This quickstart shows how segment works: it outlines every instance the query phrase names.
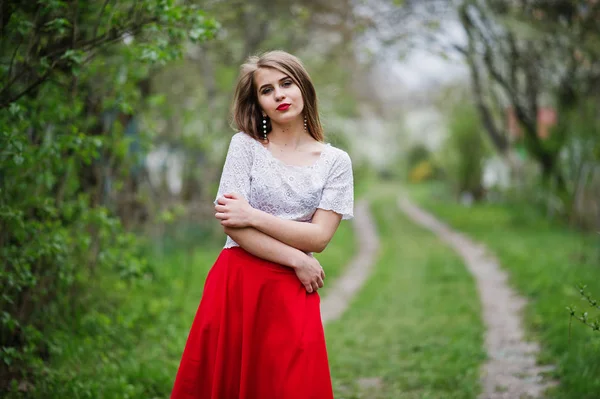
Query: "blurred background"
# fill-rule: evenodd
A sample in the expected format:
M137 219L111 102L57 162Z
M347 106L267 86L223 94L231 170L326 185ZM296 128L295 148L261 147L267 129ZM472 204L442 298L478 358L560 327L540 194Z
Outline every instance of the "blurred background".
M31 398L167 398L192 318L202 291L202 282L225 240L220 227L214 220L212 203L232 130L229 112L239 66L249 55L280 48L301 57L316 86L327 141L350 152L359 198L402 192L477 238L489 243L514 270L513 283L535 303L527 312L531 334L538 335L549 350L544 353L544 359L558 365L553 377L562 382L554 397L600 398L597 304L591 295L600 296L600 2L596 0L5 0L0 2L0 395ZM349 381L359 373L333 373L338 397L475 397L478 388L461 389L461 381L441 393L398 396L392 390L379 396L363 396ZM322 261L331 264L331 280L341 273L354 247L352 228L343 224ZM340 370L353 368L337 357L331 360ZM574 303L590 312L564 310ZM579 292L574 284L588 284Z

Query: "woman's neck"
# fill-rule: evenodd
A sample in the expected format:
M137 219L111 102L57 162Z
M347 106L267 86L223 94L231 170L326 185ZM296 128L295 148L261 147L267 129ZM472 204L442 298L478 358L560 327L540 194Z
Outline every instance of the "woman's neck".
M314 141L308 132L304 130L303 124L291 123L288 125L272 125L272 129L268 136L269 141L281 147L288 147L296 149L306 143Z

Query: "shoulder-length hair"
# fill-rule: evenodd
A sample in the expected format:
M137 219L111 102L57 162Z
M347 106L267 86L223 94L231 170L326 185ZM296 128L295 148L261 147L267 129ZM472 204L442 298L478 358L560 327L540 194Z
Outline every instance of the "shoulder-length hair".
M254 77L255 72L260 68L273 68L289 76L300 89L303 99L308 133L319 142L324 142L324 135L318 112L316 91L308 73L300 60L296 57L284 51L277 50L264 53L259 56L250 56L241 67L232 107L232 121L236 129L244 132L258 140L262 140L263 133L262 112L258 100L257 90ZM268 120L267 131L271 131L271 124Z

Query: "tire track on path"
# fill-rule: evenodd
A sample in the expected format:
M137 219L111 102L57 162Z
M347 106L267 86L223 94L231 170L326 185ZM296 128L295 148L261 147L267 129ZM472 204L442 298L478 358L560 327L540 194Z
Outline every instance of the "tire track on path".
M358 252L350 262L341 276L336 279L328 293L321 301L321 316L324 324L331 321L339 318L348 307L350 302L365 282L374 266L379 246L379 241L375 224L366 200L361 200L355 205L353 227L355 234L355 241L358 248Z
M475 279L482 305L483 317L486 328L485 344L489 359L483 366L481 379L483 391L479 399L504 399L541 398L545 390L555 383L543 380L542 373L552 370L551 366L540 367L536 363L536 356L539 351L539 345L535 342L526 342L520 314L527 301L515 292L507 283L507 275L500 267L498 261L488 254L485 247L456 232L403 197L398 199L398 206L411 220L435 233L440 239L449 245L462 257L467 268Z

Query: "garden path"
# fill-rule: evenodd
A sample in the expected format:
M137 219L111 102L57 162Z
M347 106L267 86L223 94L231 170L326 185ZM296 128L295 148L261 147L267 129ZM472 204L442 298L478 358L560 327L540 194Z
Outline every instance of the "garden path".
M480 244L455 231L412 203L406 197L399 197L398 206L414 222L430 230L455 250L463 259L467 268L473 276L476 282L482 306L483 317L486 328L485 345L489 360L484 364L482 372L482 383L483 391L479 399L506 399L541 398L545 389L554 383L543 379L543 373L553 369L549 366L540 366L536 364L536 356L539 350L538 342L526 341L521 319L521 311L526 303L525 299L517 294L508 284L507 275L501 268L497 260Z

